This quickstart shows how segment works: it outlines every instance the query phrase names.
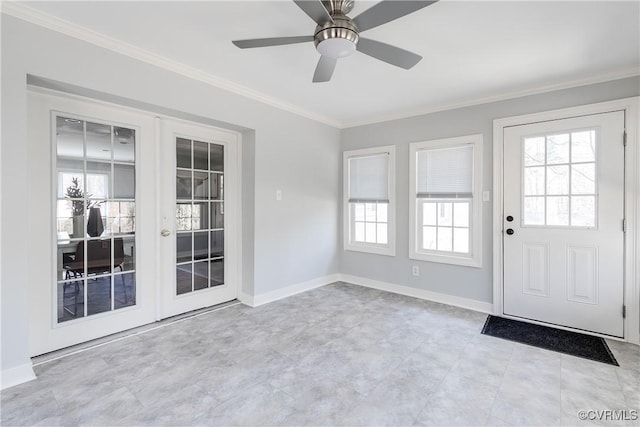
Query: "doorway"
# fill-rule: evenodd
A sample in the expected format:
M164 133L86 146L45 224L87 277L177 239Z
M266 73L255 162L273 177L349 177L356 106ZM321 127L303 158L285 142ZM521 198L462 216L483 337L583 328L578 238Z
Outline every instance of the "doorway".
M237 221L223 216L239 215L239 135L233 132L164 117L156 117L150 113L46 90L29 90L28 107L30 166L31 209L30 234L31 254L41 267L29 272L30 313L30 354L34 356L150 323L170 316L232 300L239 289L237 270L239 256Z
M624 143L624 111L617 111L509 127L504 130L504 222L503 226L504 292L504 314L511 316L617 337L624 337L623 307L624 303Z

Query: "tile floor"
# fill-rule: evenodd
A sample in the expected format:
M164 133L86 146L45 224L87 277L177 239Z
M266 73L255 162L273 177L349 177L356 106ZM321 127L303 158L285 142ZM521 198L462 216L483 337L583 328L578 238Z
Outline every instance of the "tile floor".
M256 308L236 305L34 367L39 379L1 392L1 425L208 426L253 425L257 426L352 425L474 425L640 425L632 420L581 422L576 415L579 410L624 410L628 419L640 406L640 347L611 341L610 345L621 367L606 365L481 335L485 314L342 283L337 283Z

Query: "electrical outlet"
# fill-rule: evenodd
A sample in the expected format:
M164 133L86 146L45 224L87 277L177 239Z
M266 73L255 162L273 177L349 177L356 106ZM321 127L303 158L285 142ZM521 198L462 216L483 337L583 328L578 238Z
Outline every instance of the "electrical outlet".
M413 266L412 269L412 275L415 276L419 276L419 267L417 266Z

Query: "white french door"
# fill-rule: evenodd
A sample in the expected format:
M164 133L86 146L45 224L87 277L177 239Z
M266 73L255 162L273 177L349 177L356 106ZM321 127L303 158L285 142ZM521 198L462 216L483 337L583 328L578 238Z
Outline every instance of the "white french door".
M504 216L503 220L504 314L521 318L619 337L623 337L624 247L623 219L624 215L624 111L620 111L510 127L504 129Z
M153 145L154 123L152 116L137 112L79 98L29 90L28 98L29 194L29 208L25 213L29 222L30 265L34 266L25 273L29 279L30 354L34 356L152 322L155 318L155 236L153 224L155 220L154 199L155 149Z
M238 134L182 121L160 119L160 129L162 153L160 168L163 172L158 178L158 210L161 214L159 254L160 292L159 317L163 318L228 301L237 297L237 240L238 199L238 167L237 162Z
M231 300L237 297L239 245L237 219L239 215L238 154L239 136L235 133L175 120L159 119L149 113L35 88L28 93L29 196L22 201L14 201L17 209L26 206L25 216L29 224L30 269L25 274L29 288L30 355L34 356L136 327L173 315Z

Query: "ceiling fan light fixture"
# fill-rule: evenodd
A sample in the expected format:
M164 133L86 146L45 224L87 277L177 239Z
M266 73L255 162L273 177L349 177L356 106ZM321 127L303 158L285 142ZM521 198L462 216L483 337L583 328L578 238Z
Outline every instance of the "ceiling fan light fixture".
M352 19L348 15L353 9L354 0L292 0L300 9L317 24L313 36L297 36L239 40L234 40L232 44L242 49L286 45L313 41L316 48L321 55L316 66L312 81L318 83L330 81L338 60L353 54L356 50L373 58L404 69L410 69L423 58L419 55L385 43L360 37L360 33L390 22L417 11L437 2L439 0L382 0Z
M356 51L356 44L352 41L347 39L339 38L332 38L321 41L317 46L317 49L321 55L326 56L333 58L341 58L346 57L352 54Z
M357 28L353 25L347 17L343 16L333 16L334 23L329 22L316 28L314 39L315 46L321 55L336 59L348 56L355 53L359 37Z

